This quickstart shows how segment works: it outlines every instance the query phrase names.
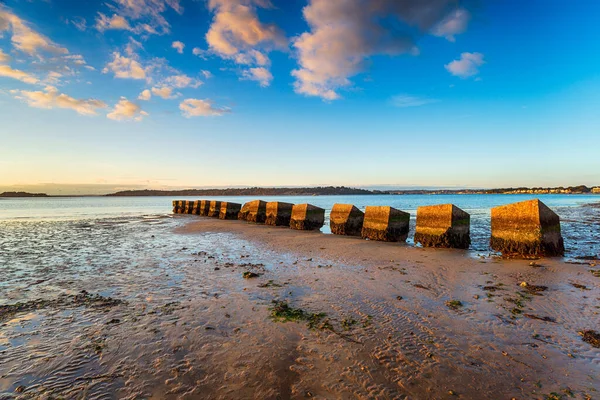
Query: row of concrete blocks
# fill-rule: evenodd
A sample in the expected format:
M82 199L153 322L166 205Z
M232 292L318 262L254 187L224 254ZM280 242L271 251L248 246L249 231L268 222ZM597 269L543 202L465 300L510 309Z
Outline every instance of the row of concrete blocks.
M492 249L508 255L537 256L559 256L564 254L564 244L561 234L559 217L538 199L492 208L492 232L490 244ZM236 219L276 226L288 226L293 229L302 230L319 230L324 224L325 210L309 204L294 205L289 203L255 200L242 205L237 203L205 200L197 201L173 201L174 213L192 214L227 219ZM410 214L388 206L367 206L364 213L355 206L348 204L334 204L330 214L330 228L332 233L337 235L358 236L371 240L391 242L405 241L409 232ZM414 241L425 247L458 248L467 249L470 245L470 215L452 204L419 207L417 211L417 223Z

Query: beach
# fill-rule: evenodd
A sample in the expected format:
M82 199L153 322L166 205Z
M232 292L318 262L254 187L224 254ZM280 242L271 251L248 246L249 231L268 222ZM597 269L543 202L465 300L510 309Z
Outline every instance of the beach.
M16 228L0 242L3 257L10 247L24 264L40 266L26 270L16 263L5 264L6 279L0 287L5 311L0 322L0 391L7 396L30 398L60 396L67 398L261 398L329 398L494 399L597 398L600 385L600 350L579 334L599 327L600 271L597 260L510 260L471 251L425 249L404 244L374 242L353 238L190 216L156 216L89 221L39 222ZM17 243L26 230L44 238L27 246Z

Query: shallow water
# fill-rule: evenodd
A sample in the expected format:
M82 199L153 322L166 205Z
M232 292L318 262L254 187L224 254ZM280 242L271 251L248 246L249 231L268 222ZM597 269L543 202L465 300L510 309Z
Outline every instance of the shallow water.
M121 300L125 303L109 307L78 306L50 307L18 313L0 322L0 392L30 398L52 395L73 398L292 398L310 396L325 398L443 398L450 389L464 394L464 398L499 398L521 394L525 398L571 387L579 399L599 385L600 352L581 342L576 330L597 328L596 299L600 299L600 278L594 278L586 266L572 266L567 279L558 273L564 268L532 268L484 264L467 257L460 268L448 267L443 258L433 261L434 273L421 263L444 254L420 249L421 260L412 255L401 263L390 263L390 258L340 260L325 254L324 246L309 246L316 256L266 246L234 232L175 233L194 220L215 223L238 223L169 215L171 198L111 198L0 200L0 305L39 299L55 299L62 294L78 294L81 290ZM569 196L543 200L561 215L569 256L598 254L598 208L579 206L597 198ZM309 330L298 324L275 324L267 318L272 299L282 299L312 312L326 312L337 333ZM372 197L284 198L295 203L306 201L329 208L335 202L354 202L359 208L367 204L389 204L410 211L420 204L456 201L447 198L395 196ZM556 325L511 317L512 303L501 296L515 296L523 278L550 286L548 295L530 300L528 312L555 317ZM479 214L482 229L474 230L474 239L484 248L487 207L472 206L474 227ZM502 294L488 303L480 289L488 280L507 285ZM456 296L466 302L466 311L449 313L443 302ZM348 317L358 321L347 333L340 325ZM242 279L244 270L264 274L255 280ZM573 289L572 282L588 285L588 290ZM381 248L394 254L394 246ZM396 300L398 293L405 298L403 303ZM471 300L474 295L483 296L481 301ZM542 341L530 339L540 333ZM514 200L502 195L503 203ZM267 286L270 279L280 286Z
M478 252L489 252L490 222L490 209L496 206L536 198L540 199L560 216L567 258L590 257L599 257L600 251L600 196L596 195L369 195L365 196L305 196L267 197L265 201L283 201L297 204L310 203L326 209L326 220L322 233L329 233L329 213L334 203L353 204L363 210L368 205L388 205L411 213L411 228L407 242L413 244L412 239L416 222L416 211L419 206L437 204L452 203L471 214L471 250ZM107 218L153 218L172 214L171 197L81 197L79 198L58 198L0 199L0 224L6 221L65 221L80 220L84 226L86 221ZM254 197L215 197L213 198L242 203L255 199ZM197 198L180 198L192 200ZM596 203L596 207L588 206Z

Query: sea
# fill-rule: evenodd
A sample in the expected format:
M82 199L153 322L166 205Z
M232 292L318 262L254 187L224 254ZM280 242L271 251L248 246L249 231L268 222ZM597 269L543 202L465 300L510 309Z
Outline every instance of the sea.
M42 236L51 232L61 237L65 245L78 239L78 227L90 226L138 224L145 221L146 226L154 221L163 229L168 230L194 219L202 217L172 214L172 200L198 200L192 197L99 197L88 197L10 198L0 199L0 262L5 263L19 262L12 257L18 257L10 246L23 246L26 252L27 243L38 243ZM307 203L326 209L326 222L322 230L323 234L329 234L329 212L335 203L353 204L362 210L369 205L386 205L411 213L411 230L407 244L414 245L412 238L416 221L416 211L419 206L452 203L471 214L471 251L478 253L489 253L490 223L490 209L496 206L538 198L559 215L568 259L596 258L600 257L600 195L569 195L559 194L545 195L505 194L490 195L465 194L461 195L361 195L339 196L284 196L266 197L264 201L283 201L296 204ZM242 203L256 199L255 197L232 196L228 197L214 197L210 199Z

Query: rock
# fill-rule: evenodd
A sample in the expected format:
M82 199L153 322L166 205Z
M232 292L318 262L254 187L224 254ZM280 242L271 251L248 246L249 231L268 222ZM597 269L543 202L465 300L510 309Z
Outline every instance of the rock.
M493 250L499 251L506 255L533 256L564 256L564 243L561 233L559 216L539 200L535 199L492 208L491 213L491 237L490 244Z
M300 204L292 206L292 212L290 222L290 228L298 230L319 230L324 224L325 210L310 204Z
M206 216L215 218L219 217L221 208L221 201L210 201L209 210L208 215Z
M267 202L260 200L254 200L244 204L239 214L238 219L243 220L250 222L261 223L265 223L266 217L266 208Z
M470 215L452 204L445 204L441 205L425 206L417 208L417 219L415 237L414 236L415 243L420 243L425 247L432 247L453 248L468 249L470 245Z
M221 202L221 206L219 216L220 219L226 220L230 220L237 219L240 212L242 206L238 203L226 202Z
M266 217L265 224L275 226L290 226L292 211L294 205L290 203L280 202L268 202L266 205Z
M199 215L204 216L208 216L210 208L210 205L211 201L209 200L202 200L200 201L199 210Z
M330 214L330 226L332 234L354 236L360 236L364 219L364 213L352 204L334 204Z
M368 206L366 207L361 237L373 240L390 242L405 241L408 235L409 229L410 214L388 206Z

